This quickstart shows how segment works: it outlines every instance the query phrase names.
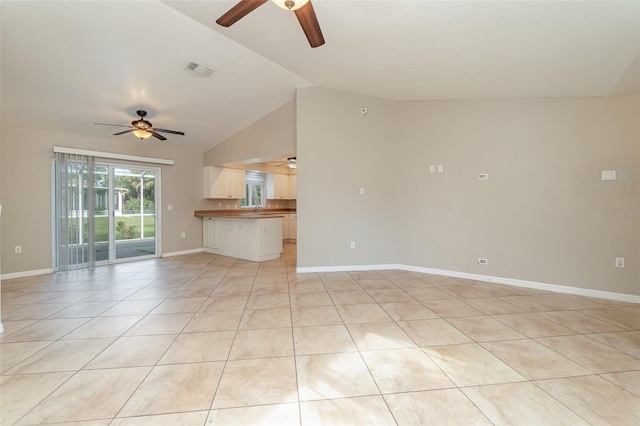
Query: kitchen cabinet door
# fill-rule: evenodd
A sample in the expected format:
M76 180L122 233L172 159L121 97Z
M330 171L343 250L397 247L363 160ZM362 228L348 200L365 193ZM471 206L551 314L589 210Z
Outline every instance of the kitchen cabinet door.
M229 181L228 192L229 198L241 199L245 198L246 186L246 172L243 170L226 169L229 171Z
M290 223L289 217L290 215L285 214L283 218L282 219L282 239L284 240L290 238L289 233L289 221Z
M267 173L267 199L289 199L289 175L280 174L272 173Z
M229 174L225 170L225 169L207 166L203 171L203 196L208 199L227 198L229 182Z
M288 238L291 239L297 239L297 214L289 214L288 233Z
M237 199L241 199L245 197L246 174L244 170L226 169L208 166L204 167L203 180L203 192L204 198L211 199L226 199L230 198Z
M217 225L217 221L213 218L203 218L203 246L206 248L217 249L218 247Z
M289 175L289 198L292 199L296 199L297 189L297 175Z

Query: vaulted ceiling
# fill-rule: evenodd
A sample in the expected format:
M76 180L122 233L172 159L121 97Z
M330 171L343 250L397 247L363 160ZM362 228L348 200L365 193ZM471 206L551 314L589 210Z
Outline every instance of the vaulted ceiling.
M296 88L316 85L395 100L421 100L603 96L640 90L640 1L491 1L315 0L313 4L327 44L311 50L294 14L267 2L229 28L219 27L214 21L237 2L233 1L1 1L1 71L2 123L113 138L116 128L92 125L96 122L129 124L138 108L149 111L148 119L159 127L186 131L186 136L170 136L167 142L201 151L207 150L294 97ZM208 79L183 69L189 60L215 69Z

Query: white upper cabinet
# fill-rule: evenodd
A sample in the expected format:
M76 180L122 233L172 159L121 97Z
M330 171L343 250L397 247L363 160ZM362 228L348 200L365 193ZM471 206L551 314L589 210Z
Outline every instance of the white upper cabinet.
M297 175L289 175L289 198L294 199L296 199L296 195L297 189L296 190L297 180Z
M267 199L289 199L289 175L269 173L267 175Z
M241 199L245 197L245 193L246 179L244 170L228 169L206 166L203 175L203 197L209 199Z
M229 198L240 199L245 198L246 192L246 174L245 170L227 169L229 172Z

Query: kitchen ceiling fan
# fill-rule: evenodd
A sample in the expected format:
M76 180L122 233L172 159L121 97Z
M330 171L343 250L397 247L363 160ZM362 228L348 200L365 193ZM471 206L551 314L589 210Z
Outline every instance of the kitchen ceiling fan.
M310 0L271 0L284 9L294 11L311 47L314 48L323 45L325 41L316 16L314 9ZM215 21L220 25L225 27L229 27L248 14L269 0L242 0Z
M297 162L296 157L290 157L288 158L287 158L286 162L270 162L270 164L275 164L277 168L278 167L285 166L285 165L292 169L296 169L297 167Z
M168 140L157 132L181 135L185 135L184 132L153 127L152 123L144 119L148 112L139 109L136 113L141 119L132 121L130 126L128 125L111 124L103 123L94 123L92 124L101 125L123 127L127 127L130 129L120 132L115 133L112 135L120 135L128 133L132 133L137 137L141 139L146 139L152 136L160 140Z

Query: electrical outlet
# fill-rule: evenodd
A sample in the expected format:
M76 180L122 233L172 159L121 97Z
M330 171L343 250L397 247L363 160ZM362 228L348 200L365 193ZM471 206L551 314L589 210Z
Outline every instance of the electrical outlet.
M15 254L22 254L22 246L15 246L14 250L15 252Z
M624 268L625 266L625 258L621 258L617 257L615 259L615 267L618 268Z
M477 175L478 179L481 180L487 180L488 178L488 174L484 173L481 173Z
M351 242L350 244L350 248L353 249L357 248L356 247L356 243L355 242Z
M444 170L444 168L442 164L441 164L437 166L437 169L438 173L442 173Z
M181 238L184 238L182 239L186 238L186 232L182 232L181 234Z
M359 194L361 195L365 195L365 188L363 187L362 186L359 190Z
M480 265L484 265L488 264L488 259L484 258L479 258L478 257L477 262Z
M436 166L434 165L430 165L429 168L429 172L431 173L435 173L436 171Z

